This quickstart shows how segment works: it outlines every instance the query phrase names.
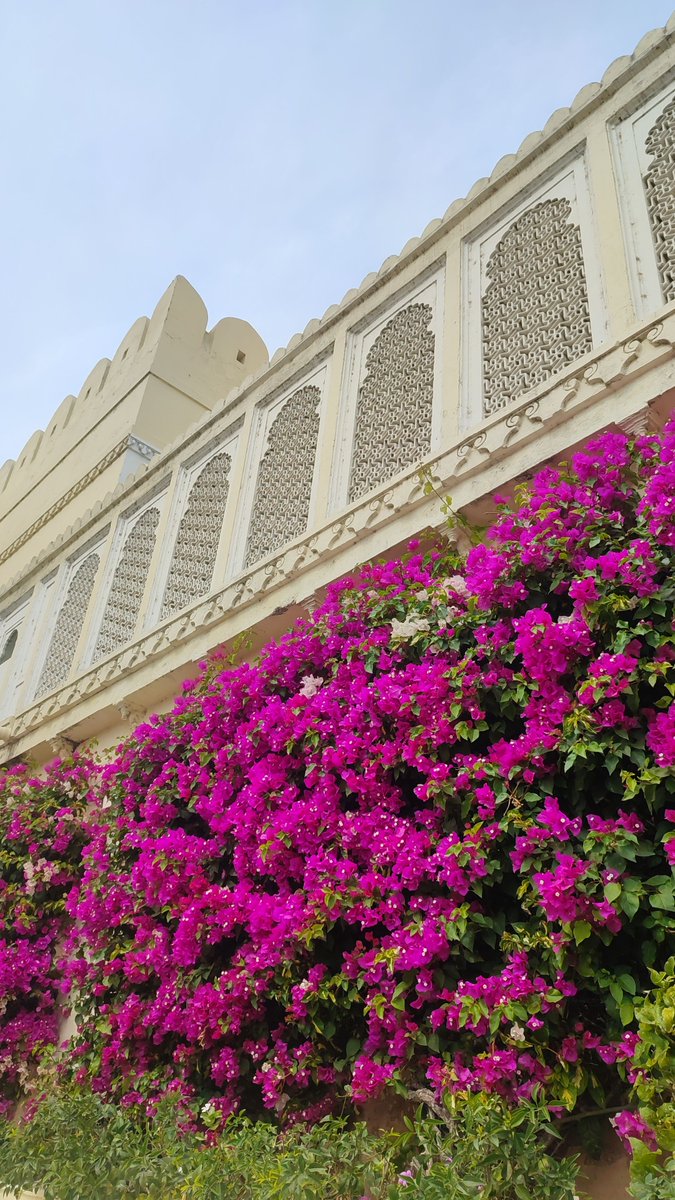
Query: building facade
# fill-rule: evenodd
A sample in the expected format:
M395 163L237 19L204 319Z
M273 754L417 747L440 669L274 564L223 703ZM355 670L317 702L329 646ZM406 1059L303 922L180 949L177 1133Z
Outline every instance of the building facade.
M18 458L0 469L0 763L28 757L40 764L80 742L113 745L149 711L166 709L201 660L222 646L251 654L315 604L325 586L370 558L396 553L411 537L443 524L438 492L470 520L489 521L495 493L507 493L547 462L559 461L603 429L659 430L675 404L675 17L591 83L460 200L270 359L260 336L245 322L227 317L208 331L205 305L184 278L175 279L150 319L136 320L112 358L97 363L77 395L65 398L45 431L34 434ZM588 1185L597 1198L624 1195L625 1161L592 1167Z
M0 469L0 762L27 756L42 763L69 746L95 739L110 746L148 711L165 708L206 655L247 635L247 653L279 633L333 581L364 560L389 553L445 519L425 477L471 520L489 520L493 498L607 427L661 428L675 397L675 19L581 92L447 211L269 360L262 340L247 323L227 317L208 332L205 306L184 278L175 280L151 316L135 323L112 358L96 364L78 394L63 401L46 430L33 435L18 458Z

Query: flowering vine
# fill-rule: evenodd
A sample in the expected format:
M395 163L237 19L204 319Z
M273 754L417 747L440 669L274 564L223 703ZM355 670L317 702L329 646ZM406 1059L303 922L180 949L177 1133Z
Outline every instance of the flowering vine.
M630 440L608 431L575 457L569 469L545 468L516 507L505 502L486 543L473 548L464 564L448 546L412 547L403 560L365 566L354 578L329 587L325 603L250 664L209 663L165 716L150 718L88 782L92 811L81 876L70 890L62 972L79 1026L68 1060L75 1079L126 1105L153 1105L167 1090L197 1101L221 1120L239 1108L312 1121L349 1099L358 1106L389 1086L405 1092L425 1085L438 1094L482 1091L515 1100L543 1095L555 1110L607 1105L623 1095L637 1043L633 1004L667 956L675 849L675 641L673 627L675 524L675 426L660 436Z
M46 1050L55 1047L68 1004L64 995L59 952L69 923L66 912L66 898L78 877L86 829L84 816L87 796L95 769L90 763L55 763L43 777L36 777L21 763L4 772L0 788L0 1113L8 1115L33 1083Z

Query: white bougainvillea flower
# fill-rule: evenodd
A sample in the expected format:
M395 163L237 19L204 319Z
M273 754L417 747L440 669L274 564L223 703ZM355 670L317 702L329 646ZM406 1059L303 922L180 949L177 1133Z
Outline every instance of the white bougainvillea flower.
M301 686L298 693L306 698L310 698L317 694L324 682L321 677L311 675L307 675L302 678Z
M465 580L461 575L454 575L444 580L446 588L453 591L457 594L463 597L467 597L470 594Z
M403 621L393 618L391 622L392 633L393 637L402 639L409 638L420 632L426 632L430 629L429 621L424 618L409 617Z

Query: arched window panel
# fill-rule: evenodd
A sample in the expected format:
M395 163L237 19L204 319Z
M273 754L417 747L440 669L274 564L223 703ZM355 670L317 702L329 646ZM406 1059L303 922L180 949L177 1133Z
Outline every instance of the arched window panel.
M611 128L617 182L622 213L627 262L636 310L645 316L658 310L663 304L675 300L675 121L675 88L671 81Z
M154 506L149 508L136 520L127 534L116 566L113 573L93 655L93 661L97 661L115 652L133 639L138 620L156 540L156 534L160 516L160 509Z
M35 640L30 636L29 615L31 611L32 591L0 615L0 719L16 711L17 693L23 681L23 675L31 647Z
M664 300L669 301L675 300L675 95L651 127L645 141L645 149L650 163L644 176L644 184L650 223L655 247L657 266Z
M434 310L429 300L418 299L402 307L381 326L364 357L356 398L351 465L347 497L350 503L426 457L431 449L434 390L435 334L433 326Z
M161 608L160 620L170 616L191 604L209 591L211 587L228 495L232 460L228 452L222 451L212 457L199 472L191 485L186 506L179 522Z
M607 309L593 206L583 152L569 158L522 197L489 219L463 244L462 287L462 401L460 428L464 431L522 401L531 392L569 370L604 341L607 334Z
M308 523L319 429L320 388L314 385L306 385L295 391L272 417L258 471L245 557L245 566L253 565L305 531Z
M74 569L56 620L35 694L36 700L64 683L69 676L85 619L101 558L97 552L91 552Z
M489 257L486 268L488 282L482 300L483 412L487 417L519 399L522 395L548 379L592 349L593 343L584 258L580 227L571 218L572 206L566 197L548 199L529 208L510 225Z

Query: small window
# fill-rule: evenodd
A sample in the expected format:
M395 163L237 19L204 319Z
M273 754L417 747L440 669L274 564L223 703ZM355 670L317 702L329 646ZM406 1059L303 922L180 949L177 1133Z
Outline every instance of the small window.
M14 629L8 636L0 653L0 665L2 665L12 657L18 638L18 630Z

